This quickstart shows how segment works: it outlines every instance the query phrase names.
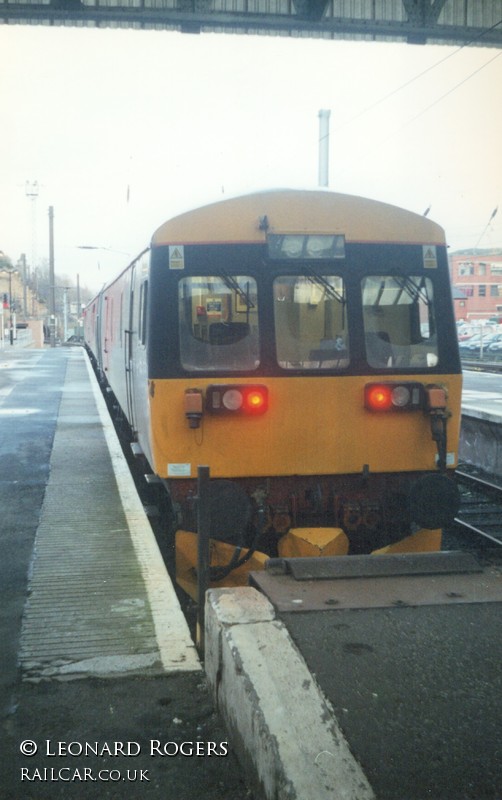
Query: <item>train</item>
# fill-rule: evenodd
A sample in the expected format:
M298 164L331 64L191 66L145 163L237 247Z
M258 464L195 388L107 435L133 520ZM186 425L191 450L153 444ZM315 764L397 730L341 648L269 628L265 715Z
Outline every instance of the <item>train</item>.
M429 218L379 201L325 190L288 190L276 189L220 200L169 219L155 231L148 246L90 301L84 313L84 341L99 376L127 420L136 452L144 457L154 478L163 485L171 509L169 531L175 543L177 584L194 597L197 583L197 474L201 464L210 470L211 586L246 584L249 570L262 569L268 559L433 551L441 548L442 529L454 518L459 503L455 480L461 412L461 373L444 230Z

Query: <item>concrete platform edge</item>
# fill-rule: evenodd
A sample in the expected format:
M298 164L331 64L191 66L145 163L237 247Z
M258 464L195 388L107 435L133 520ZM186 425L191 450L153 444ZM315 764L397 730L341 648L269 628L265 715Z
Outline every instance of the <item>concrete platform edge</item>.
M502 414L498 413L494 410L490 410L488 411L464 404L462 406L462 417L469 417L475 419L485 421L499 426L502 422Z
M205 669L213 699L233 740L233 745L258 796L270 800L368 800L375 796L367 779L351 752L330 705L319 688L283 623L276 619L273 607L265 597L251 587L234 589L212 589L207 592L205 614Z
M480 410L463 407L459 446L459 460L476 465L494 475L502 475L502 416Z
M202 670L197 651L171 581L136 489L131 475L87 354L85 352L85 360L95 400L114 471L129 529L130 534L143 577L154 623L156 636L163 667L166 672L189 671L197 671ZM145 530L150 532L145 536Z

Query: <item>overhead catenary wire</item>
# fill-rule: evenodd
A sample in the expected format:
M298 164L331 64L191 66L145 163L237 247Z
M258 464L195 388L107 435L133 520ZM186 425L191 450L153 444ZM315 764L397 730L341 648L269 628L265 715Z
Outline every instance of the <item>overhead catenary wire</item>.
M489 28L486 29L476 37L460 46L450 53L425 69L371 104L337 126L334 132L336 133L357 120L394 96L448 60L456 55L466 47L472 45L484 36L502 24L502 19ZM496 58L501 54L499 53L494 57ZM488 64L495 59L491 59Z
M498 52L495 56L472 72L416 114L404 122L401 126L377 141L372 142L372 150L382 145L399 134L403 130L430 110L480 72L502 55L502 52ZM346 169L350 166L347 162Z
M462 80L456 84L443 94L419 112L404 123L401 129L409 124L413 122L432 108L463 85L481 71L502 55L502 52L498 52L495 56L472 72Z

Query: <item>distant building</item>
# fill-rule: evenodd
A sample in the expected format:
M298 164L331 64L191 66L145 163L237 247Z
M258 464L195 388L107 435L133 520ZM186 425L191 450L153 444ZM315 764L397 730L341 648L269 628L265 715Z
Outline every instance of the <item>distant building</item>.
M479 320L493 320L502 323L502 251L471 250L454 252L450 256L450 271L453 291L456 320L472 321Z

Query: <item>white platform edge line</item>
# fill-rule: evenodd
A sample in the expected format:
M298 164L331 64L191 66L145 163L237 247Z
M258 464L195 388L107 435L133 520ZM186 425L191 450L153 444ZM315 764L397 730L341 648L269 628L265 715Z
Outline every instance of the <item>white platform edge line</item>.
M180 670L193 671L202 669L195 647L173 586L136 489L107 408L94 373L87 353L83 351L84 357L101 423L112 463L131 538L140 566L145 585L150 606L163 667L168 671Z

